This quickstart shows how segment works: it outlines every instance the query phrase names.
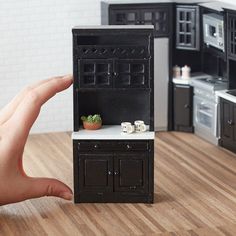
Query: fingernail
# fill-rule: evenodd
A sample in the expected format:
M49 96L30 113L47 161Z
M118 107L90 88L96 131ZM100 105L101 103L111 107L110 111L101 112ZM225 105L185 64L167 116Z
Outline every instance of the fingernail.
M62 77L64 78L63 79L67 80L71 80L72 79L72 75L66 75Z
M64 192L60 193L59 197L60 197L66 200L72 200L73 194L69 192Z

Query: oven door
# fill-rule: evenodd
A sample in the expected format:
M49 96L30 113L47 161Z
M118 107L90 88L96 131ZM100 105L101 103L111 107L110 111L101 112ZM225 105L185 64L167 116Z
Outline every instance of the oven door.
M210 134L209 133L215 136L216 137L218 136L217 127L217 104L213 101L203 98L199 96L194 96L194 125L196 128L200 128L201 130L205 130L206 134Z

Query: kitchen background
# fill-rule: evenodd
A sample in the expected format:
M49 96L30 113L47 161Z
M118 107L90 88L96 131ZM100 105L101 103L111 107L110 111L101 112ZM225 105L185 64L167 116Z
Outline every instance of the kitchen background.
M0 30L1 34L0 41L0 109L8 102L25 86L35 81L58 75L72 73L72 37L71 28L76 25L97 25L101 23L100 0L82 0L78 1L74 0L54 0L48 1L24 0L20 1L12 0L0 2ZM63 131L67 131L72 130L72 87L49 101L42 109L41 113L32 130L33 133ZM233 0L223 0L228 3L236 4ZM120 2L126 2L125 0Z

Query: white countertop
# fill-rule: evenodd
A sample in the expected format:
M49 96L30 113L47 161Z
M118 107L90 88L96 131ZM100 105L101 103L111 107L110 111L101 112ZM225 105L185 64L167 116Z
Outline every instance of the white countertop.
M110 126L106 125L103 125L101 129L95 130L89 130L81 129L77 132L73 132L72 135L72 139L75 140L145 140L155 139L155 132L153 131L148 131L140 133L124 134L121 131L121 126L119 125L114 125Z
M154 26L152 25L77 25L79 26L74 26L73 29L154 29Z
M220 90L222 91L217 91L215 92L216 96L223 98L230 101L234 103L236 103L236 96L234 96L230 94L227 93L228 90Z
M194 72L196 73L191 73L191 74L189 79L184 79L180 77L178 78L174 78L173 77L172 82L176 84L191 85L191 82L192 80L204 77L211 77L211 76L205 73L201 72Z
M191 80L189 77L189 79L177 78L173 78L172 82L173 80L173 83L178 84L189 85Z
M236 10L236 5L231 4L220 1L213 1L211 2L205 2L198 4L198 5L211 9L221 12L222 11L225 9L227 9Z

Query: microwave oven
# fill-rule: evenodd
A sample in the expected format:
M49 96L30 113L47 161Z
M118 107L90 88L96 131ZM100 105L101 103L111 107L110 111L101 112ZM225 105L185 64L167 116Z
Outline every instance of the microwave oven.
M208 14L204 14L203 17L203 31L204 29L203 36L204 42L208 47L209 45L211 46L219 49L223 51L225 51L224 34L224 23L223 16L215 13L210 13Z

